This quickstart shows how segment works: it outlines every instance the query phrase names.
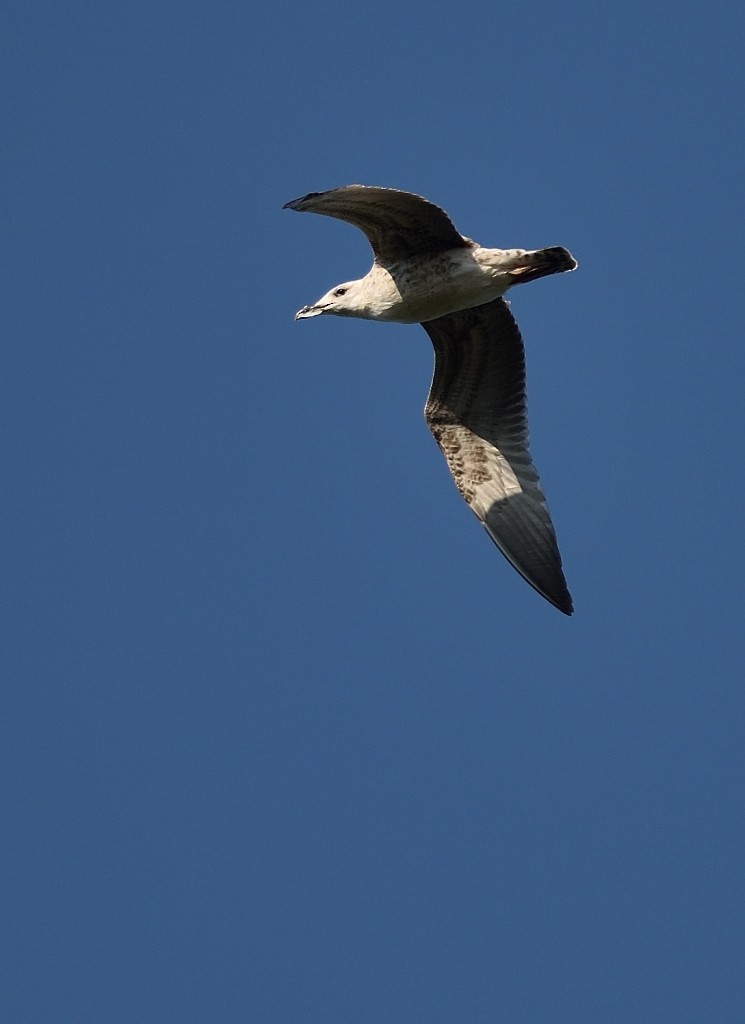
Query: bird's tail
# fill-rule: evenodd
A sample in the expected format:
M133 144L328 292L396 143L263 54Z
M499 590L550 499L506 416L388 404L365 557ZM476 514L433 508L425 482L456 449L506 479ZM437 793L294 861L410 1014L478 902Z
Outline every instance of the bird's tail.
M533 251L518 252L515 259L514 266L507 271L514 279L513 284L526 283L550 275L562 272L574 270L577 266L577 262L568 250L562 247L551 247Z

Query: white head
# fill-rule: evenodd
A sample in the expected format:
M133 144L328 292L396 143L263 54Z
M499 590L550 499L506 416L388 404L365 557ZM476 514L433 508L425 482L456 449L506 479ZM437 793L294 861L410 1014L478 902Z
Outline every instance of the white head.
M313 305L305 306L296 313L295 320L307 318L323 314L352 317L366 318L368 314L368 303L363 285L363 279L344 283L334 287L323 296Z

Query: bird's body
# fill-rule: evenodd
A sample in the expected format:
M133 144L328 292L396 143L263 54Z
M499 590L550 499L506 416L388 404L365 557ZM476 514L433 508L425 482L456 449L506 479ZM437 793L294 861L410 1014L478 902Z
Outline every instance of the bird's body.
M524 354L519 330L502 296L512 286L577 266L568 250L558 247L531 251L487 249L459 234L443 210L423 198L393 189L355 185L308 195L285 205L294 210L315 212L347 221L365 231L376 259L364 278L336 286L314 304L297 311L296 320L326 314L401 323L421 323L433 342L436 357L434 378L425 410L426 420L445 457L458 489L508 560L541 595L569 615L573 607L563 574L555 535L542 490L529 453L524 390Z
M460 248L441 253L392 262L387 268L375 262L366 276L356 283L355 304L338 309L321 309L327 296L322 297L317 305L300 312L298 318L303 319L321 312L332 312L339 315L407 324L424 322L491 301L501 296L524 274L535 268L546 250L537 251L489 249L475 246L467 249Z

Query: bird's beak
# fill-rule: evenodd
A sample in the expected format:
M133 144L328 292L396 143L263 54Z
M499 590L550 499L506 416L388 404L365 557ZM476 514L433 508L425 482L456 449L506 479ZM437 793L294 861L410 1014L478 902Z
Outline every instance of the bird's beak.
M297 312L294 319L297 320L313 317L322 314L325 310L325 306L318 305L310 306L306 305Z

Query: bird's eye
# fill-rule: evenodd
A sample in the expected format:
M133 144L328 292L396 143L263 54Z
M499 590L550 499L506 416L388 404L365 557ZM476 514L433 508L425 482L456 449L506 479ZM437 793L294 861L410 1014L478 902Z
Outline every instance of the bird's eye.
M336 297L340 297L346 294L348 289L345 287L339 287L334 290L333 295Z

